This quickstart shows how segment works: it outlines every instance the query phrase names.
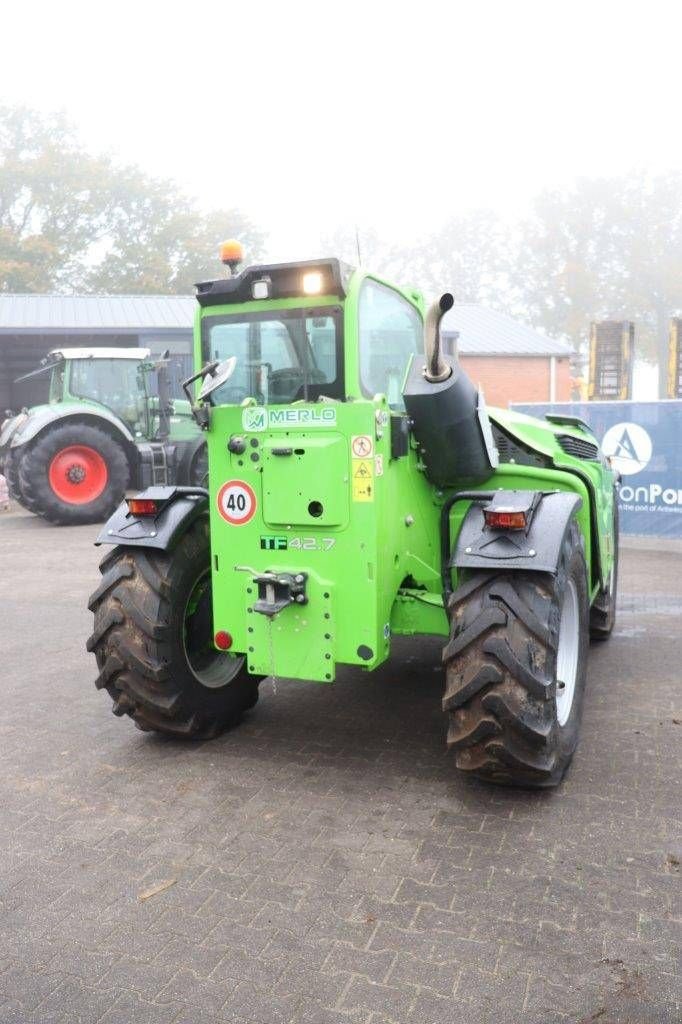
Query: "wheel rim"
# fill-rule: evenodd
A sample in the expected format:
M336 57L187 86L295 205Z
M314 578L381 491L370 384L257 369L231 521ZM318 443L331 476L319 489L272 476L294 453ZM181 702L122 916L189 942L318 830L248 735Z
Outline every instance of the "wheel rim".
M75 445L64 448L53 457L48 470L48 480L53 493L63 502L74 505L88 504L98 498L105 490L108 480L108 469L105 461L98 451L88 446Z
M556 664L556 703L558 724L563 727L569 718L574 699L580 644L580 624L578 594L574 581L569 579L562 603Z
M183 646L188 665L195 679L202 685L210 689L219 689L231 682L241 669L244 663L244 657L217 650L213 643L213 630L210 569L201 574L192 587L185 606L183 620Z

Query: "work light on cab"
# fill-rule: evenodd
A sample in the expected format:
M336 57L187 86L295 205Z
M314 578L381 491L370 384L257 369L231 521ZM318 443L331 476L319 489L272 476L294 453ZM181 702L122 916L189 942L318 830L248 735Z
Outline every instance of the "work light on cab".
M308 295L319 294L321 293L323 285L323 274L319 271L311 271L303 274L302 283L303 292Z
M252 296L254 300L264 300L270 298L271 280L268 276L252 282Z

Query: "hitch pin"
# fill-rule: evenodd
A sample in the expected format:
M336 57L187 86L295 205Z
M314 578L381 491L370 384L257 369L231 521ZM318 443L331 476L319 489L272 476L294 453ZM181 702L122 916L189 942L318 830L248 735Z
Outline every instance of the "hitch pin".
M263 579L271 580L274 582L278 582L278 577L272 573L266 573L260 572L252 567L237 565L233 567L235 571L246 572Z

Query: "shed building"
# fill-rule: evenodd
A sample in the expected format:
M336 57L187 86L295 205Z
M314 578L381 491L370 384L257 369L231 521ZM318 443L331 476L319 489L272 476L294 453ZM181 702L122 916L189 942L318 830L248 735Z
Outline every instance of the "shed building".
M476 385L482 385L487 404L506 408L510 402L531 401L569 401L571 396L570 369L571 346L548 337L504 314L477 304L456 304L444 318L442 328L447 350L457 349L462 366Z
M192 324L196 301L192 296L114 295L20 295L0 293L0 420L4 409L15 409L40 403L47 399L47 378L42 375L14 384L16 378L36 368L44 356L53 348L104 347L148 347L154 357L169 349L171 356L171 371L176 392L180 380L191 361Z

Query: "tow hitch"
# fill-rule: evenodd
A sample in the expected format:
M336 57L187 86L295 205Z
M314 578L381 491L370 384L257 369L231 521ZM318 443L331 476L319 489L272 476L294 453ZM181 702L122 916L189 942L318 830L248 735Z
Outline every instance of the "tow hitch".
M308 603L306 592L307 573L276 573L272 572L258 573L246 566L235 566L236 571L245 571L253 573L253 582L258 586L258 599L252 607L255 612L271 617L275 616L286 607L292 604L304 605Z

